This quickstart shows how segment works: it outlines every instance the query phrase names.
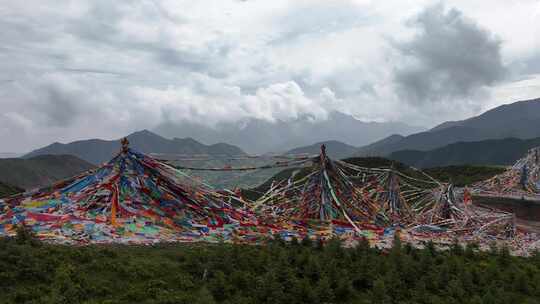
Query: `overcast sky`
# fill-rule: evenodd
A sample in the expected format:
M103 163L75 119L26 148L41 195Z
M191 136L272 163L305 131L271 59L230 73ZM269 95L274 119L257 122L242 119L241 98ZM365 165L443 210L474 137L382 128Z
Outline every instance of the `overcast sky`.
M540 96L540 1L478 0L449 1L301 0L190 1L170 0L113 1L109 0L67 1L55 0L39 1L2 0L0 6L0 151L22 152L57 141L63 142L90 137L115 138L136 130L150 129L166 121L192 120L211 125L220 121L234 121L251 117L269 120L289 120L306 113L323 120L329 111L338 110L367 121L398 121L429 127L444 121L462 119L501 104Z

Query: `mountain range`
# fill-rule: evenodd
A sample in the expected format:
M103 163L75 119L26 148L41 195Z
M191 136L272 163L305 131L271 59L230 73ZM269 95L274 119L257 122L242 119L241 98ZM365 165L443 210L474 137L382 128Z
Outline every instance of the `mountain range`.
M153 130L164 137L192 137L204 143L210 144L220 142L226 142L237 146L250 153L284 152L300 146L312 145L313 143L331 140L338 140L351 146L362 146L395 133L406 135L418 132L423 129L398 122L363 122L349 115L339 112L331 112L326 120L317 120L309 116L304 116L292 121L279 121L272 122L260 119L249 119L232 123L220 123L213 127L191 122L171 122L161 125Z
M524 140L515 138L508 138L471 142L460 142L447 145L443 147L428 151L406 150L396 151L387 156L391 159L396 160L415 167L424 168L443 166L472 164L477 165L510 165L526 154L528 150L534 147L540 146L540 138Z
M26 159L18 158L0 159L0 182L20 188L27 189L37 188L46 186L63 179L74 176L87 170L94 168L93 165L72 155L41 155Z
M372 155L386 156L393 152L403 150L411 150L426 151L442 147L452 143L480 141L490 139L502 139L507 138L528 139L540 137L540 98L532 100L522 101L497 107L475 117L464 120L447 122L441 124L427 131L413 134L408 136L398 136L394 135L360 148L355 154L359 156Z
M222 168L226 166L240 167L245 166L259 166L271 163L268 159L246 159L230 160L231 157L246 156L245 152L238 147L222 143L210 145L205 145L191 138L178 138L168 139L147 130L143 130L126 136L130 142L130 147L147 154L156 153L155 157L172 160L171 163L180 166L186 167L209 168L213 167ZM94 165L98 165L108 161L121 150L120 139L110 141L98 139L88 139L64 144L56 143L31 152L23 157L31 159L40 156L70 154ZM254 186L262 182L272 175L279 171L279 169L256 171L230 171L224 172L183 170L193 177L201 179L217 188L232 188L236 186ZM20 185L20 180L11 184Z
M191 138L178 138L168 139L160 136L147 130L136 132L127 136L130 146L143 153L151 153L181 155L187 155L191 156L196 155L229 156L241 156L247 154L238 147L223 143L219 143L211 145L205 145ZM65 144L59 143L55 143L40 149L35 150L22 157L29 158L40 155L63 155L67 154L76 156L79 158L95 165L108 161L121 150L120 139L116 140L88 139Z
M339 159L355 156L385 156L418 167L426 167L468 164L506 165L512 163L522 155L531 147L539 145L540 131L540 99L522 101L498 107L472 118L460 121L445 122L427 131L406 136L386 133L394 129L401 131L405 134L413 129L402 124L364 123L350 116L337 112L332 113L327 121L313 121L305 117L292 122L278 122L274 123L253 119L241 124L225 124L216 130L193 124L182 124L185 128L179 131L182 135L199 136L196 140L191 137L168 139L147 130L136 132L128 136L131 146L144 153L151 153L192 156L197 155L210 156L206 162L178 161L177 165L194 167L255 166L271 164L271 160L255 159L229 161L226 156L241 156L246 154L243 149L230 144L220 143L208 145L202 143L197 140L218 141L232 140L238 142L247 147L249 151L267 152L280 150L293 145L285 154L317 154L320 150L320 145L324 143L327 147L327 152L332 158ZM64 144L56 143L29 153L23 158L30 158L41 155L73 155L94 165L109 161L120 149L120 140L89 139ZM236 185L253 186L279 171L273 170L260 171L216 172L194 171L189 173L219 187L230 187ZM349 142L362 142L375 133L382 134L379 140L359 148ZM172 132L173 129L161 128L162 132ZM313 140L316 138L329 138L332 140ZM363 132L368 129L374 132ZM268 150L261 150L263 146Z

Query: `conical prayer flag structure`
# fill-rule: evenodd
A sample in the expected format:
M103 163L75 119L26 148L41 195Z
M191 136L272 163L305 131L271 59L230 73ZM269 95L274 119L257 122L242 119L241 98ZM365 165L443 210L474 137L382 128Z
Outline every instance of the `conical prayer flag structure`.
M231 206L229 197L225 198L205 185L196 183L173 168L150 157L130 149L126 139L121 152L109 162L98 168L52 186L0 201L0 236L13 234L17 225L24 225L31 228L41 238L59 242L76 243L124 242L145 243L168 241L192 240L207 235L210 229L226 227L230 228L243 222L253 221L249 213Z
M444 184L434 191L434 197L433 204L426 206L420 216L420 221L426 224L439 226L447 228L451 228L460 227L466 224L471 214L466 205L456 197L453 184Z
M257 201L254 208L257 213L270 220L294 220L315 222L349 226L359 231L358 222L369 223L373 220L376 212L376 206L367 199L361 188L357 187L357 183L347 177L347 168L332 160L326 154L325 146L321 145L321 156L312 159L313 164L306 176L294 181L289 180L286 184L271 188L266 194Z
M202 241L215 242L220 241L259 244L278 234L285 239L309 237L323 239L338 237L352 245L361 238L367 238L372 245L384 247L390 245L394 235L410 240L446 240L450 238L473 239L512 239L516 232L516 220L513 214L471 204L471 193L455 189L451 184L444 184L415 168L366 168L348 162L330 159L322 145L320 156L311 159L312 167L294 171L299 173L273 186L261 198L254 202L244 200L232 191L216 191L211 187L193 179L168 164L131 149L125 139L121 150L112 160L98 168L43 189L32 191L0 201L0 237L14 235L17 227L23 225L33 230L40 239L56 243L83 244L108 243L126 243L145 244L163 242ZM538 177L538 152L534 151L518 163L509 178L512 191L536 193Z
M531 197L540 200L540 146L529 150L526 156L518 160L513 166L503 173L483 182L478 183L473 186L473 193L477 195L496 196L502 196L518 198L525 197Z

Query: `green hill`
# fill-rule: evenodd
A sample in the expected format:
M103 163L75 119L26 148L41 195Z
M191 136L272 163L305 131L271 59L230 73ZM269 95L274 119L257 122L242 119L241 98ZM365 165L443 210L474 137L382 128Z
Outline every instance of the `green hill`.
M0 198L8 197L9 196L19 193L23 192L25 190L20 188L6 184L0 182Z
M42 155L26 159L18 158L4 159L0 159L0 182L4 183L25 189L29 189L46 186L63 179L74 176L87 170L94 168L93 165L74 156L68 155Z
M505 171L505 167L482 166L462 165L460 166L452 166L438 167L423 169L424 172L436 179L442 182L450 182L459 187L467 186L480 181L486 180Z

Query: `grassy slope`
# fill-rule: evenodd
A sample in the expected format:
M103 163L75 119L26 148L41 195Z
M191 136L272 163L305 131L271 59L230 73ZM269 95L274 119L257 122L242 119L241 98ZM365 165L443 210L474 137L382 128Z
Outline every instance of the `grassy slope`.
M60 180L73 176L95 167L89 163L74 156L68 155L44 155L26 159L17 158L7 159L0 159L0 181L12 185L22 188L27 189L46 186Z
M483 166L462 165L460 166L452 166L429 168L423 170L425 172L436 179L443 182L451 182L455 185L461 187L469 185L481 181L486 180L505 171L505 167Z
M23 189L9 185L5 184L0 182L0 198L2 198L10 196L24 191Z

